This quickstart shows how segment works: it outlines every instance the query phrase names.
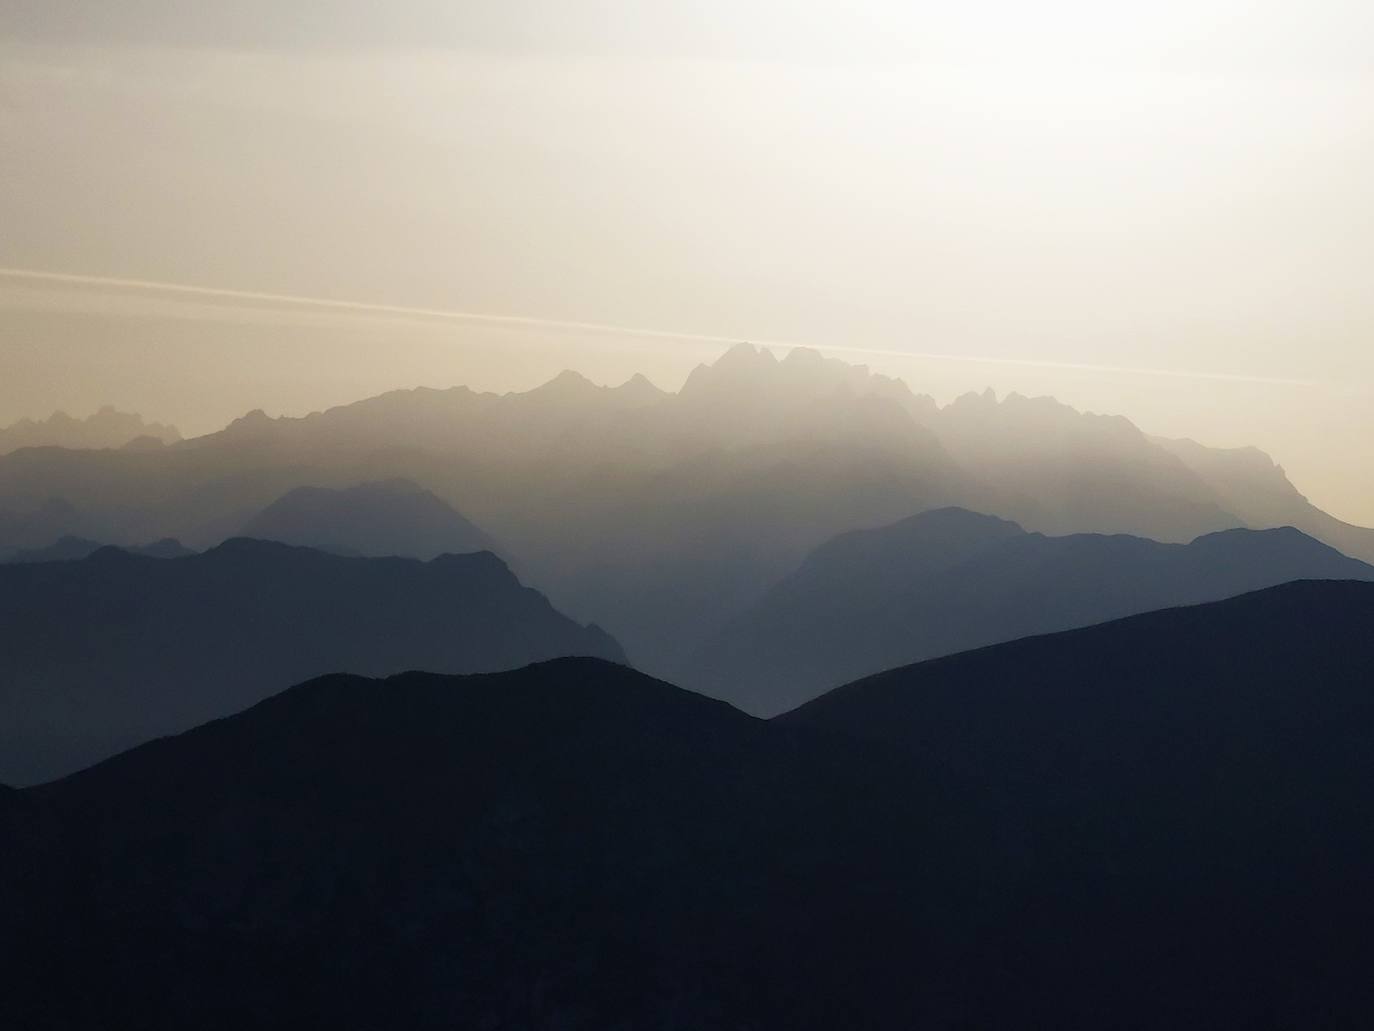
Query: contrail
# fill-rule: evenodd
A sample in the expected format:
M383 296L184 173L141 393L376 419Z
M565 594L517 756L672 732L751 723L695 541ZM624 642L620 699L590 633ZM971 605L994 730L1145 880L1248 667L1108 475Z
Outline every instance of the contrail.
M1068 362L841 345L804 343L643 328L612 324L395 305L115 277L85 275L16 268L0 267L0 278L4 278L122 290L145 291L365 314L381 314L407 318L489 324L497 326L579 331L597 334L732 345L747 339L760 346L782 348L806 347L837 354L929 360L1021 367L1275 385L1320 386L1313 380L1229 373Z
M213 287L136 279L82 275L0 267L0 277L118 289L157 292L361 313L373 313L432 320L444 320L537 328L581 330L595 333L689 340L716 343L739 343L738 338L627 327L611 324L415 307Z

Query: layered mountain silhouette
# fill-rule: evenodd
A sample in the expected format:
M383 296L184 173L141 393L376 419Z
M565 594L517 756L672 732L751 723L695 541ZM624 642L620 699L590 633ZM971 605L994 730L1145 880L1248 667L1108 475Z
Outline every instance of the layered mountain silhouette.
M935 660L854 683L769 723L614 665L580 658L479 677L322 677L187 734L154 742L52 785L0 794L0 959L14 984L0 999L8 1026L497 1026L588 1028L1361 1027L1374 1000L1367 976L1374 902L1364 889L1374 837L1364 817L1374 799L1366 737L1374 718L1374 583L1298 582L1208 605L1174 609Z
M141 415L117 411L113 406L106 406L84 419L78 419L59 411L45 420L22 419L0 429L0 455L26 447L58 447L74 449L101 449L131 446L141 448L160 447L180 440L181 436L174 426L145 422Z
M22 523L57 498L81 515L79 525L47 526L37 538L11 539L0 519L0 547L35 547L65 532L123 545L172 536L199 550L216 545L296 487L343 488L400 477L412 481L500 540L529 579L572 616L611 628L640 667L659 673L678 671L688 656L798 566L808 553L840 532L892 523L917 511L953 505L997 514L1042 533L1127 533L1180 544L1221 529L1291 525L1357 558L1374 560L1374 532L1340 523L1309 505L1268 458L1253 459L1152 439L1124 419L1078 412L1051 399L969 395L943 407L895 380L799 347L782 356L744 343L692 373L679 393L662 392L640 376L617 387L601 387L570 371L524 394L480 394L462 387L394 392L303 417L274 419L254 411L217 433L155 450L79 451L24 449L0 459L0 508Z
M1154 443L1180 458L1190 470L1202 480L1228 510L1243 513L1249 525L1260 527L1291 525L1346 553L1374 562L1370 531L1341 521L1320 510L1299 493L1288 480L1284 470L1268 455L1256 448L1219 449L1206 447L1190 440L1151 439Z
M16 982L0 999L0 1017L15 1026L134 1025L147 1028L272 1026L539 1027L834 1027L849 1024L849 994L876 990L920 1011L930 980L920 967L939 935L898 943L905 926L885 914L890 890L932 913L949 909L950 856L974 856L950 797L911 786L913 765L904 759L852 762L846 747L774 729L731 708L602 661L570 658L507 673L459 678L410 673L383 681L336 675L301 685L231 718L141 748L0 805L0 880L23 890L0 894L0 961ZM929 825L941 827L942 854L921 863L929 887L914 883L898 858L912 855ZM884 938L895 947L875 964L868 944Z
M241 532L242 536L310 547L338 554L377 557L397 556L429 559L440 555L497 550L490 537L433 494L406 480L391 480L346 488L300 487L290 491L246 523Z
M59 776L145 740L238 711L296 681L335 670L378 676L414 668L445 672L498 670L564 654L623 658L617 642L595 627L582 627L555 610L541 594L524 586L493 554L445 555L432 560L346 558L275 543L236 538L204 553L168 561L106 547L79 561L3 565L0 569L0 782L31 783Z
M1186 545L1166 544L1131 536L1073 535L1053 537L1027 532L1013 522L954 508L926 512L883 528L846 533L820 547L755 606L701 648L681 672L681 682L766 716L785 711L838 684L900 665L1017 638L1101 622L1164 607L1210 601L1298 579L1374 580L1374 567L1350 558L1291 528L1257 531L1238 529L1209 534Z
M87 539L68 535L60 538L52 544L43 548L15 550L0 556L0 561L9 563L67 561L84 559L107 545ZM174 539L166 538L159 541L139 546L127 546L122 549L131 553L154 558L177 558L196 554Z

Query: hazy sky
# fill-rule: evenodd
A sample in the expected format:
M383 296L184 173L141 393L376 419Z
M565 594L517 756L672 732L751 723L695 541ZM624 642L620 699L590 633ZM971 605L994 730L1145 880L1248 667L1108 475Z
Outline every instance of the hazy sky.
M0 0L0 267L392 306L633 327L708 337L813 343L895 373L943 400L970 388L1052 393L1083 408L1127 414L1148 431L1267 448L1313 500L1343 517L1374 526L1374 4L1359 2L1111 2L812 3L523 0L477 4L422 0L211 4L166 0ZM111 402L203 432L252 407L298 413L399 385L468 383L497 390L530 386L567 365L607 381L641 370L668 388L721 347L713 342L75 284L0 275L0 421Z

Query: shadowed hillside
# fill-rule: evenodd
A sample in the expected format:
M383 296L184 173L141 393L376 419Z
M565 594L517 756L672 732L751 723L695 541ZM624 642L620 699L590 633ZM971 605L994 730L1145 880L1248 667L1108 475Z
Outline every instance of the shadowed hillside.
M975 777L1002 814L1003 847L1014 860L1021 898L999 923L988 927L980 966L1007 971L1009 997L1024 999L1025 1023L1138 1026L1358 1027L1374 999L1362 970L1374 953L1374 904L1360 886L1374 851L1374 833L1363 816L1374 796L1366 738L1374 721L1374 583L1298 582L1208 605L1155 612L1095 627L1018 641L888 672L836 690L780 719L787 726L820 729L869 744L891 743L943 768Z
M335 676L298 686L239 715L136 750L61 782L24 793L0 818L0 875L27 890L0 901L0 925L26 934L0 957L26 990L0 998L0 1016L65 1025L113 1021L148 1027L320 1026L647 1028L845 1026L857 991L916 1015L940 1008L918 966L937 938L899 942L911 913L948 910L952 856L972 859L960 814L932 787L884 795L905 760L853 760L825 742L778 731L729 707L601 661L561 660L513 672L460 679L410 673L382 682ZM931 826L938 826L944 854L917 864L930 885L912 884L906 862ZM895 923L883 912L898 889L909 910ZM877 939L894 946L884 959L866 946ZM173 990L147 992L150 979Z
M0 956L17 987L0 999L0 1014L16 1025L235 1026L369 1025L606 1028L1361 1027L1374 999L1366 975L1374 906L1364 889L1374 838L1363 815L1374 801L1367 737L1374 720L1374 584L1305 581L1205 606L1176 609L944 658L860 681L768 724L609 663L569 659L482 677L325 678L294 688L239 715L142 748L53 785L0 795L0 878L18 889L0 896Z
M200 555L166 562L107 547L81 561L11 565L0 568L0 781L30 783L64 774L144 740L232 713L306 677L343 670L378 676L414 668L446 672L491 671L567 654L622 658L617 643L595 627L583 628L556 611L541 594L522 586L503 563L490 553L442 556L426 563L402 559L352 559L271 543L238 538Z
M682 672L681 682L765 716L784 711L848 680L919 660L1022 637L1101 622L1164 607L1210 601L1298 579L1374 579L1374 569L1290 528L1263 531L1233 530L1203 536L1184 546L1125 536L1075 535L1052 537L1026 532L1011 522L958 509L929 511L881 529L850 532L823 545L749 611L701 648Z

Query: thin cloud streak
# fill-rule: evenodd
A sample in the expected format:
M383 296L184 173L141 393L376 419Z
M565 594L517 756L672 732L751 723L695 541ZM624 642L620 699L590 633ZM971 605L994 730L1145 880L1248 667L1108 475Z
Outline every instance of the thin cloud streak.
M365 314L379 314L430 321L437 320L523 328L574 331L629 337L731 345L747 339L760 346L782 348L807 347L836 354L914 359L1227 382L1311 387L1325 385L1316 380L1257 376L1237 373L1139 367L1029 359L768 340L634 327L613 324L404 306L126 278L87 275L0 266L0 278L105 289L148 292Z

